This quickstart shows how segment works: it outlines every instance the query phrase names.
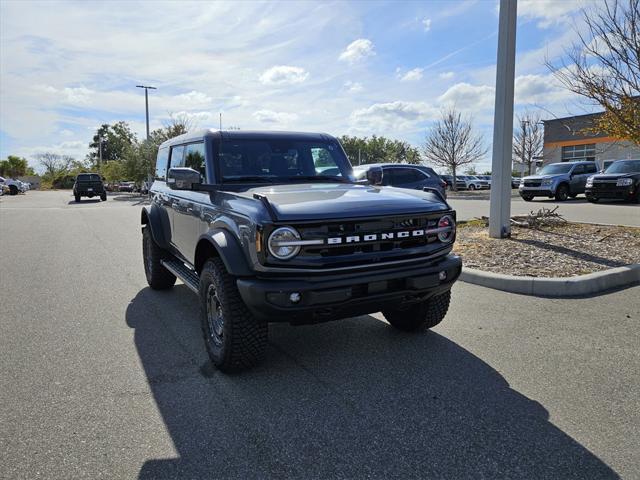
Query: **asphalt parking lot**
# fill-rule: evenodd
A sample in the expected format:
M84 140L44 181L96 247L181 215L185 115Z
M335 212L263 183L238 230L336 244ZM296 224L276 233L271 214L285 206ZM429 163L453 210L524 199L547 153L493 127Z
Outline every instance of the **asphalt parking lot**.
M459 283L454 287L452 305L446 320L429 334L408 335L392 330L379 314L308 327L272 326L266 364L242 375L226 376L212 369L205 355L194 296L183 284L163 293L147 288L142 265L139 198L125 196L76 204L69 192L30 192L24 196L2 198L0 205L0 363L0 478L502 478L640 478L640 312L640 286L592 298L566 300L526 297Z
M525 202L515 192L511 202L511 215L521 215L544 208L553 208L558 206L558 212L570 221L633 226L640 226L640 205L615 201L602 201L596 204L589 203L583 195L561 202L546 198L537 198L530 202ZM458 219L467 220L483 216L489 216L489 191L477 191L470 195L466 195L462 198L456 197L455 192L448 201L457 211Z

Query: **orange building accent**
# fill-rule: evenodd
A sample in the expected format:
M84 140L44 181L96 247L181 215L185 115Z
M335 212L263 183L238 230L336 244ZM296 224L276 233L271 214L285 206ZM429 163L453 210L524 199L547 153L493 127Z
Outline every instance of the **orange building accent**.
M566 146L570 146L588 144L594 144L615 142L620 140L616 138L607 136L608 137L586 138L578 140L561 141L544 143L544 148L554 148Z

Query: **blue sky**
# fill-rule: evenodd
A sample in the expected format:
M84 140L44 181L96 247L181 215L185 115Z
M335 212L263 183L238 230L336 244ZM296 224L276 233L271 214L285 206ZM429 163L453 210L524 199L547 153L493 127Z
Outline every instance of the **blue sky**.
M200 128L218 127L218 113L223 112L223 125L251 129L286 129L327 132L336 135L384 135L420 146L430 126L441 110L451 104L469 116L491 146L498 12L496 0L399 2L157 2L38 2L3 0L0 4L0 155L17 154L32 159L37 152L52 151L84 158L93 132L100 124L126 120L141 138L144 134L144 94L134 86L142 83L159 87L150 94L151 129L159 127L172 114L189 114ZM546 118L589 112L594 108L560 87L544 65L545 57L555 61L576 38L575 28L580 28L579 9L586 4L578 0L519 0L515 111L532 110ZM490 153L480 167L490 164Z

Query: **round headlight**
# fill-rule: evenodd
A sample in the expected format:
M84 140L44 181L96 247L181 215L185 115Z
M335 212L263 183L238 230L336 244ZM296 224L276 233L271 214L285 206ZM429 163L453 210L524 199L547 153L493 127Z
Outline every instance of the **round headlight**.
M298 243L301 238L298 232L294 229L290 227L280 227L273 231L269 237L268 244L268 249L271 255L280 260L287 260L292 258L299 253L301 247Z
M455 230L455 222L451 216L445 215L439 219L438 224L438 228L449 228L446 230L438 233L438 239L442 242L448 242L452 240L454 236Z

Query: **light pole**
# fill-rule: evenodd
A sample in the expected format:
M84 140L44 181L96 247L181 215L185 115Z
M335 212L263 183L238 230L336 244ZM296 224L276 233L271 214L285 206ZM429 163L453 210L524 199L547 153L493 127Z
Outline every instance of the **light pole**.
M139 88L143 88L145 91L145 98L146 120L146 137L148 141L150 139L149 124L149 118L148 97L148 90L151 89L156 89L156 87L150 86L138 85L135 87Z
M100 166L102 166L103 160L103 153L102 155L103 143L105 143L107 141L106 137L102 136L99 136L99 162Z
M517 9L517 0L500 0L498 44L496 76L496 86L492 162L492 186L490 196L489 234L493 238L502 238L509 237L511 232L510 220L511 200L511 176L512 160L514 88L516 32Z
M522 167L522 175L524 178L524 173L526 154L525 155L526 147L526 139L527 131L526 129L529 122L528 120L522 120L521 122L522 136L522 153L521 157ZM530 168L531 168L529 163L529 167L528 174L530 175L531 173Z

